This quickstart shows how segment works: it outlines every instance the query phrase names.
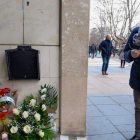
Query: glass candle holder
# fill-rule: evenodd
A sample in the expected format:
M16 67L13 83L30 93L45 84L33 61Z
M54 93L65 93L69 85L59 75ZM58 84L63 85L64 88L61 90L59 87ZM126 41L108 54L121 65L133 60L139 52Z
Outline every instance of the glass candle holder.
M8 132L2 132L2 140L8 140Z

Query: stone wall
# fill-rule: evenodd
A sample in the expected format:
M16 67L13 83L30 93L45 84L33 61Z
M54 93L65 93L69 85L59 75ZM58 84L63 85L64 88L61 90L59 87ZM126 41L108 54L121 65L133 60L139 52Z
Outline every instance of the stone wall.
M88 53L89 31L89 14L90 0L61 0L61 56L61 72L60 76L61 82L60 90L61 88L60 101L60 109L61 107L60 114L61 118L60 119L60 130L61 134L85 136L86 132L86 113L87 91L87 85L88 63Z
M23 101L24 97L32 93L35 97L39 97L38 90L40 89L40 85L49 84L53 85L57 90L59 94L59 36L59 0L37 0L29 1L29 7L26 0L5 0L0 2L0 82L2 82L2 86L0 88L8 87L14 90L18 90L19 95L18 102ZM31 45L33 49L36 49L40 51L40 62L41 80L32 80L28 81L20 80L8 81L8 77L5 54L5 50L17 48L18 45ZM57 121L57 127L59 127L59 112L58 110L56 115Z

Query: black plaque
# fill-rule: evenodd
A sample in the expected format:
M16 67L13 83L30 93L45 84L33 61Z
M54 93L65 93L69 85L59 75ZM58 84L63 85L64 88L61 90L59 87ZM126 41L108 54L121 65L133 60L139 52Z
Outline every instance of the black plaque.
M6 55L7 65L8 70L9 80L40 80L40 76L39 61L39 51L31 48L31 46L18 46L17 49L15 49L5 50Z

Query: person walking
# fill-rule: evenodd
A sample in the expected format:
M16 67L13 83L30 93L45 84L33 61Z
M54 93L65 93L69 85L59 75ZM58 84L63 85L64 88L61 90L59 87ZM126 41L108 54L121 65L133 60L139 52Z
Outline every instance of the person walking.
M131 67L131 72L129 84L130 86L133 90L134 99L135 105L135 135L129 140L140 140L140 27L136 27L132 32L125 47L124 54L125 59L128 63L133 62L132 69Z
M113 57L115 57L115 55L116 47L114 45L113 50Z
M102 41L102 42L99 47L99 48L102 52L102 57L103 61L102 72L103 75L108 75L107 70L108 70L109 62L110 57L113 50L112 42L109 40L111 39L110 35L107 35L106 38L106 40Z
M94 59L94 56L96 48L95 44L93 43L90 48L91 50L91 58Z
M90 50L91 46L89 46L89 57L90 59L91 48Z
M119 51L119 59L121 60L121 64L120 68L124 68L125 66L125 64L124 51L126 43L125 45L124 41Z
M97 49L96 47L95 53L95 57L97 57Z

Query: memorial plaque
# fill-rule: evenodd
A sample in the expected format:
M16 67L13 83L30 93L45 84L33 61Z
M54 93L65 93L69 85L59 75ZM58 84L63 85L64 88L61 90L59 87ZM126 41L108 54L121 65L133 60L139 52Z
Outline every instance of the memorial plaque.
M18 46L17 49L15 49L5 50L6 55L7 65L8 70L9 80L40 80L40 76L39 61L39 51L31 48L31 46Z

